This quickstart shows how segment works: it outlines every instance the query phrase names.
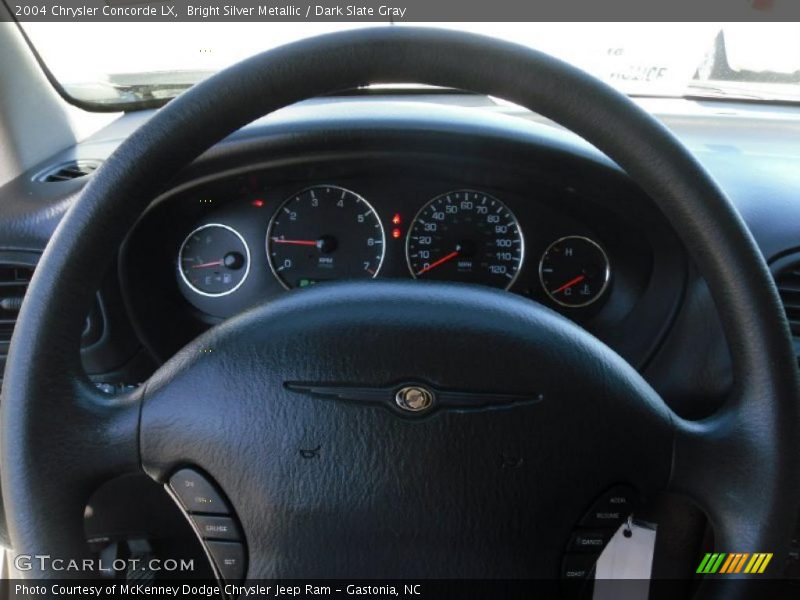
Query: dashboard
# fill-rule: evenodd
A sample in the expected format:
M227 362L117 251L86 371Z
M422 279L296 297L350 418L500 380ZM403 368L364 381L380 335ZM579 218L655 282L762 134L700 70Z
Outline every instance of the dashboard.
M648 198L619 168L591 146L536 115L473 94L416 94L412 96L385 95L314 99L256 121L213 147L174 180L163 182L163 191L128 237L98 294L82 352L83 365L94 380L118 387L143 380L193 338L236 313L285 294L304 293L300 284L288 290L272 270L276 263L267 248L271 222L283 203L316 186L347 189L371 205L385 237L377 278L413 279L407 248L412 225L434 199L458 191L481 193L498 201L513 215L522 244L521 256L504 262L512 277L508 291L544 305L576 322L631 362L679 414L696 419L713 411L732 385L727 347L705 283L697 274L671 227ZM795 108L735 103L638 99L684 142L719 181L746 221L765 257L779 270L797 258L800 178L800 118ZM72 160L102 162L155 111L139 111L119 116L91 137L44 160L0 189L0 274L16 272L13 290L21 290L64 213L90 177L45 184L36 175ZM196 229L215 223L234 229L247 245L249 270L222 270L242 277L239 288L199 294L186 285L179 269L182 246ZM608 258L607 286L590 286L590 302L580 307L556 301L542 284L542 259L552 243L571 235L594 241ZM465 280L468 273L483 277L492 265L460 263L455 257L417 277L420 286L432 277L459 278L451 285L476 285ZM339 272L319 266L302 278L323 285L335 285ZM455 251L452 236L431 250L429 265ZM577 277L557 267L550 293ZM296 239L317 242L325 232L301 231ZM223 260L235 245L196 263ZM0 331L0 369L9 333ZM307 228L309 220L301 218L295 225Z

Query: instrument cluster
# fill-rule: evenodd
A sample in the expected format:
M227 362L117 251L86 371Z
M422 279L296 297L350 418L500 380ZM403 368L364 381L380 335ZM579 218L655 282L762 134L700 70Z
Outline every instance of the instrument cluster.
M229 204L190 225L176 253L176 278L186 299L202 310L215 314L209 300L237 294L253 273L268 273L286 290L340 280L369 279L388 276L475 284L510 290L524 271L537 273L536 290L526 289L529 295L537 291L556 306L575 309L588 307L604 298L609 290L613 269L603 242L580 226L544 236L534 227L528 228L499 193L475 189L450 189L418 202L418 207L407 201L405 210L391 210L384 201L370 200L360 192L340 184L324 183L301 187L278 201L250 193L232 203L250 214L247 231L237 230L239 217ZM256 213L261 224L260 235L253 232L252 223ZM383 271L388 254L394 267L391 273ZM525 247L528 237L536 237L532 252Z
M337 281L359 281L367 295L373 281L412 280L422 287L433 281L482 286L523 296L559 312L607 344L634 365L644 365L663 338L679 304L686 275L685 253L663 218L648 198L617 169L582 161L579 156L538 154L510 161L472 143L455 154L450 144L426 154L396 146L387 152L387 140L379 136L375 150L320 150L316 143L308 153L293 155L281 147L277 158L223 153L197 165L154 201L131 232L120 253L119 272L123 299L139 336L151 355L162 361L214 325L256 306L296 293L309 286L325 286Z
M566 184L549 172L504 170L492 162L459 163L448 160L427 163L416 159L358 161L348 157L339 161L303 162L280 167L260 167L216 173L190 180L157 198L128 238L121 254L120 274L125 302L151 354L163 360L213 325L255 306L308 287L348 280L365 281L364 294L372 280L398 279L480 285L528 297L571 319L637 365L647 360L675 309L684 275L683 255L667 227L636 190L609 174L576 176L573 169Z

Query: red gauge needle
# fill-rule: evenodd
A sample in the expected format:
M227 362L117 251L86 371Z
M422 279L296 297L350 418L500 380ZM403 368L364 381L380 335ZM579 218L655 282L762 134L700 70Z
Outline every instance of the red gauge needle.
M587 277L584 275L580 275L575 277L556 289L551 292L552 294L556 294L568 289L584 280Z
M202 268L216 266L223 266L225 262L221 259L216 261L210 262L194 265L193 264L191 268Z
M418 276L437 267L454 258L459 255L459 251L453 251L445 256L430 264L425 267L416 273L417 277Z
M317 240L292 240L280 238L272 238L273 243L294 245L307 246L317 246Z

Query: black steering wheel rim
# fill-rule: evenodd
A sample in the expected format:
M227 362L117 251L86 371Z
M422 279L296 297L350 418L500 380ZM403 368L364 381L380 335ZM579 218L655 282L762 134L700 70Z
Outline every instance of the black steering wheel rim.
M720 546L779 552L786 545L798 498L796 430L800 420L796 366L788 329L773 282L757 246L735 208L707 172L668 130L625 96L579 70L534 50L484 37L434 29L401 27L369 29L321 36L265 52L221 72L176 98L118 147L65 216L40 261L18 321L9 356L3 393L1 474L10 535L15 549L29 553L76 553L82 525L75 511L90 487L121 471L140 469L138 426L141 392L112 402L99 398L81 370L78 350L82 323L100 279L132 225L171 177L212 145L252 120L300 100L371 83L419 82L486 93L521 104L581 135L618 163L658 205L677 232L709 286L729 344L734 372L734 390L721 411L702 422L690 423L673 416L675 437L670 488L690 494L710 516Z

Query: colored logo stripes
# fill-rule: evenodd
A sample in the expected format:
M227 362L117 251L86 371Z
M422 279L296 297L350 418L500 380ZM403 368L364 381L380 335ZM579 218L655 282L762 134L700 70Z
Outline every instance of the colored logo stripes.
M773 557L773 553L707 553L704 557L697 569L695 573L704 574L735 574L739 573L754 574L762 574Z

